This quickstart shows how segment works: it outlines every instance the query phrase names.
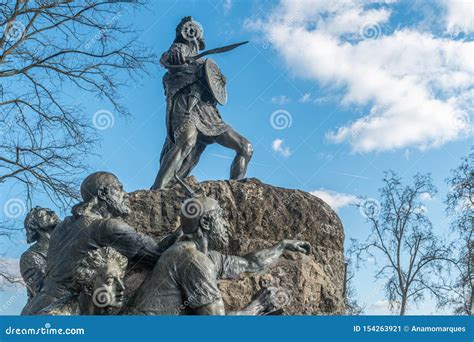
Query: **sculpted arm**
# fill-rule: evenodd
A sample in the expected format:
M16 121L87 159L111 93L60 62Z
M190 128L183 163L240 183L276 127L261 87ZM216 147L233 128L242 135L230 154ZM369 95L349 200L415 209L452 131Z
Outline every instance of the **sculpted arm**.
M237 278L241 273L252 272L260 272L265 270L277 261L283 252L286 250L309 254L311 249L309 242L294 240L283 240L271 248L265 249L247 254L243 257L233 256L226 256L216 252L212 252L212 257L217 268L217 274L219 278ZM262 289L245 309L226 313L223 301L220 296L209 303L195 308L195 313L199 315L261 315L266 313L275 308L272 297L273 295L269 289Z
M203 255L196 253L191 259L181 261L185 264L180 280L183 291L183 296L186 300L185 302L193 309L193 313L197 315L226 315L224 303L219 289L217 283L216 265ZM264 313L268 307L268 293L263 294L262 291L256 300L251 303L244 310L231 312L227 313L227 315L258 315Z
M277 262L281 255L285 250L299 252L306 254L309 254L311 250L311 246L308 242L296 240L283 240L270 248L264 249L250 253L242 257L238 256L227 256L223 262L222 272L220 278L235 278L244 273L255 273L262 272L266 270L275 263Z
M102 246L111 246L131 260L137 262L150 266L154 265L164 250L166 250L177 238L181 233L179 230L169 235L158 244L150 237L136 231L125 222L119 219L109 219L102 225L97 234L98 243Z

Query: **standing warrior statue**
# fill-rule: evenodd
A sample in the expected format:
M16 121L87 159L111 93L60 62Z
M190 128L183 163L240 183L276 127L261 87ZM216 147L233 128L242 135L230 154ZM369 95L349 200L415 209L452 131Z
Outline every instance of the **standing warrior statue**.
M218 53L228 51L247 42L236 44L199 53L205 46L202 27L191 17L184 17L176 29L176 37L170 48L162 56L160 62L168 71L163 78L167 105L166 114L167 135L160 158L160 169L151 189L161 189L167 186L176 173L181 177L186 177L197 164L200 157L207 145L216 143L236 151L236 156L232 163L230 174L230 179L240 179L245 177L247 167L253 152L251 143L223 121L217 107L218 103L222 105L227 102L226 80L215 63L210 59L204 60L200 57L213 53Z
M26 231L27 243L37 242L21 255L20 262L20 271L27 288L28 301L38 294L43 285L46 269L46 259L50 240L50 236L54 229L60 221L58 217L52 210L46 208L34 207L27 215L24 222L24 227Z

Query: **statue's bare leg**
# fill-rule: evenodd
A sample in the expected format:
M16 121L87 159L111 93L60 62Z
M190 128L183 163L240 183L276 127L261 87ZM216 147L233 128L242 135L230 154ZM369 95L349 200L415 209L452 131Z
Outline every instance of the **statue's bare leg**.
M174 143L166 154L162 158L159 172L151 189L153 190L158 189L162 189L167 186L176 173L181 167L185 159L191 152L196 144L197 140L198 132L194 125L186 125L184 130L175 139Z
M248 165L253 153L253 148L250 142L244 137L231 128L229 129L218 137L217 136L216 142L221 145L228 148L232 149L237 153L232 163L230 173L230 179L241 179L245 177L246 172Z
M178 172L179 177L184 179L184 178L188 177L191 172L196 165L198 164L200 157L204 151L207 146L207 144L201 143L198 141L192 151L186 158L182 164L181 168Z

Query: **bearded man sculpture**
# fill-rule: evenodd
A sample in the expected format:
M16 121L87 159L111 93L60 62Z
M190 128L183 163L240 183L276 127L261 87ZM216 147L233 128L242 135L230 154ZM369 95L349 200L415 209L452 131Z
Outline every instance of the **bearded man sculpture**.
M24 222L24 226L26 233L27 243L37 242L21 255L20 262L20 271L27 288L28 302L37 295L43 286L46 269L46 261L50 240L50 236L54 229L60 221L58 217L52 210L46 208L34 207L27 215Z
M47 260L46 276L42 290L23 310L21 314L35 314L58 299L78 294L73 282L73 278L75 267L89 252L102 247L112 247L128 258L132 265L138 263L151 268L156 262L164 250L172 244L181 233L178 231L169 235L158 244L151 237L137 232L120 218L130 212L128 195L115 175L107 172L97 172L86 177L81 186L81 194L83 201L72 208L72 216L66 218L56 228L51 237Z
M217 107L218 103L225 104L227 97L225 86L226 80L215 63L211 59L203 60L196 55L205 48L205 44L202 27L191 17L184 17L176 29L176 37L170 48L162 56L160 62L168 71L163 78L167 105L166 114L167 137L162 150L160 160L160 169L151 189L161 189L166 187L176 173L182 178L186 177L197 164L202 153L208 144L217 143L236 152L236 156L232 163L230 174L230 179L240 179L245 177L247 167L253 152L251 143L223 121Z
M81 260L75 268L73 278L73 286L77 288L76 293L57 300L52 304L40 311L40 314L49 315L107 315L115 313L123 304L124 288L123 280L128 261L126 257L121 254L111 247L104 247L88 252L85 258Z
M166 250L156 264L152 272L145 280L127 305L125 314L144 315L184 315L188 314L203 315L226 315L220 291L217 285L218 279L233 279L244 273L253 273L265 271L278 260L282 253L286 250L309 254L311 248L309 242L294 240L284 240L270 248L250 253L244 256L225 255L216 250L224 250L228 242L227 224L222 214L222 210L217 201L208 197L194 197L187 200L183 203L181 213L181 228L184 234L173 246ZM263 291L244 310L240 311L227 313L227 315L262 315L274 310L281 309L276 307L277 301L270 292Z

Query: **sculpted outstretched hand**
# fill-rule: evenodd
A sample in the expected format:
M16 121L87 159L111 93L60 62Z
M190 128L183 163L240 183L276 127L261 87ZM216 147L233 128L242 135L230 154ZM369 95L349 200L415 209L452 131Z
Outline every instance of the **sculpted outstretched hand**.
M282 243L284 247L284 249L291 251L303 253L307 255L311 253L311 247L310 243L306 241L296 240L283 240Z

